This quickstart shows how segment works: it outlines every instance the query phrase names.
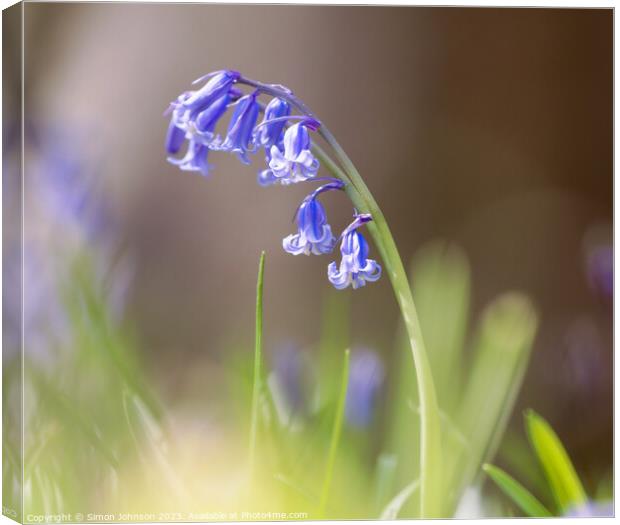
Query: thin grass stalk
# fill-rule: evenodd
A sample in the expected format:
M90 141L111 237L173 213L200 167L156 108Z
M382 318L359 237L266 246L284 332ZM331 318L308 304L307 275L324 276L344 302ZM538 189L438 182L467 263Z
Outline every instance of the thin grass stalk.
M262 361L262 344L263 322L263 280L264 274L265 252L263 251L260 257L257 282L256 299L255 330L255 342L254 365L251 416L249 452L249 478L251 482L254 477L255 460L256 454L259 417L260 396L262 387L262 369L261 365Z
M324 518L332 481L337 452L343 425L345 407L349 373L350 350L345 350L342 377L332 432L325 476L322 488L319 506L319 520Z

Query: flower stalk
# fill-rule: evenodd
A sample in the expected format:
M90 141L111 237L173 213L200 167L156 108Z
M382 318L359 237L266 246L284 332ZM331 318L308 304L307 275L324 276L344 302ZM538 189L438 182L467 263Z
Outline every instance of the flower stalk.
M347 178L343 182L349 182L345 187L345 191L360 213L370 213L374 220L367 226L381 255L402 315L411 349L416 373L420 406L421 427L420 474L420 516L424 518L440 517L441 511L442 470L441 433L437 400L429 362L423 339L417 312L407 275L394 240L383 214L354 165L329 131L323 126L320 131L347 170L343 173L329 158L321 148L315 148L316 154L333 175L342 179L344 174Z
M267 84L246 78L236 71L225 70L213 73L198 80L210 79L201 89L182 94L171 106L172 119L166 148L170 154L178 150L180 132L189 140L186 157L169 160L183 169L208 174L207 151L226 151L237 154L242 162L249 163L247 154L256 152L259 145L264 149L267 168L259 173L257 180L261 186L284 185L322 179L316 176L321 162L342 183L328 184L308 196L299 207L297 215L298 232L283 240L283 249L292 254L320 255L331 252L335 240L327 223L324 210L316 198L323 190L345 190L355 208L355 220L343 231L341 248L342 260L339 266L332 262L328 267L328 279L338 289L359 288L380 278L381 268L377 262L368 258L368 245L357 228L366 224L383 259L408 334L417 380L421 416L420 477L420 516L426 518L439 517L441 513L442 467L441 436L439 413L431 371L408 278L394 240L383 214L353 163L331 133L293 92L281 85ZM220 100L225 107L235 107L225 140L214 133L216 120L221 117ZM311 132L317 132L334 152L337 162L310 138ZM244 96L232 85L252 87L252 93ZM275 97L266 107L258 101L260 95ZM256 126L260 111L264 114L264 121ZM291 114L294 108L300 115Z

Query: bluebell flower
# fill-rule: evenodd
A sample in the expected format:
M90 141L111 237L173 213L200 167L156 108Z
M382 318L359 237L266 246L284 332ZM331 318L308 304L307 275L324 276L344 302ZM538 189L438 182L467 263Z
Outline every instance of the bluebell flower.
M229 125L226 138L221 146L222 150L228 151L236 153L241 161L246 164L250 164L246 153L251 152L255 149L255 145L253 141L253 134L260 108L257 98L260 92L256 91L239 99Z
M348 385L347 389L345 414L347 422L352 426L362 428L370 425L374 417L378 395L384 379L384 366L379 356L372 350L365 348L352 352Z
M238 72L230 70L226 70L213 73L194 82L198 82L210 76L209 81L200 89L189 93L182 103L182 107L187 110L194 111L201 111L225 94L240 77Z
M381 267L376 261L368 258L369 249L367 242L358 229L363 224L373 219L367 214L360 214L343 233L342 237L341 248L342 259L338 268L335 261L328 265L328 278L336 289L346 289L350 284L354 290L365 285L366 281L373 282L379 279L381 275Z
M173 164L179 166L180 169L186 171L199 171L202 175L206 176L209 174L210 166L207 162L207 158L209 150L207 146L198 142L193 138L189 140L187 152L184 157L179 159L170 157L168 157L168 161Z
M207 81L201 89L183 92L169 107L172 115L166 138L166 151L172 155L178 153L184 141L188 141L188 150L182 158L167 158L183 170L198 171L207 176L210 169L207 159L210 150L236 153L242 162L249 164L248 154L260 149L264 150L267 167L258 173L257 181L261 186L286 185L309 180L326 180L317 176L320 165L312 150L311 131L316 133L321 125L311 112L288 88L275 84L265 84L242 76L237 71L225 70L211 73L193 82ZM297 232L283 239L283 249L292 254L323 254L331 252L336 242L322 205L316 198L321 192L333 189L344 189L344 182L330 178L330 182L304 198L296 214ZM342 261L338 267L334 261L328 267L328 278L337 289L349 287L358 288L381 277L381 268L376 261L367 258L369 245L356 229L373 218L367 214L356 216L355 220L342 234ZM229 108L233 108L225 138L221 138L216 132L217 125ZM266 107L258 100L262 96L271 97ZM244 95L240 87L254 89L251 93ZM264 114L260 124L256 125L261 109Z
M297 214L298 233L290 235L283 239L283 247L285 251L294 255L304 254L307 255L313 254L317 255L329 253L333 250L335 239L330 226L327 222L325 211L322 205L317 199L318 193L315 192L305 198L299 208Z
M268 167L266 169L259 171L257 177L257 181L259 185L265 187L273 185L278 183L279 179L275 176L272 170ZM270 148L265 148L265 159L267 166L269 166L271 159L271 153Z
M166 150L172 154L179 152L184 137L193 138L200 137L199 141L210 147L219 145L220 141L216 141L213 131L217 122L226 110L229 103L233 97L241 96L239 91L234 89L233 84L239 79L240 73L233 71L217 71L194 82L198 82L206 78L211 78L202 88L196 91L187 91L180 95L175 102L171 103L169 110L173 110L166 140Z
M168 129L165 142L166 150L169 154L174 154L178 153L185 139L186 133L183 129L179 127L173 119L171 119Z
M291 111L290 104L286 101L280 98L273 98L265 108L263 121L258 125L255 135L256 144L262 147L268 148L281 142L283 131L287 122L281 118L289 116Z
M193 123L195 130L195 137L201 142L208 146L212 144L218 145L218 141L215 137L214 130L219 120L225 113L231 100L231 93L227 92L216 100L202 111L198 113Z
M290 126L286 131L284 135L282 146L273 145L270 150L271 158L269 164L273 177L280 183L284 185L304 181L309 179L315 177L319 168L319 162L310 151L311 143L308 129L309 121L303 121Z

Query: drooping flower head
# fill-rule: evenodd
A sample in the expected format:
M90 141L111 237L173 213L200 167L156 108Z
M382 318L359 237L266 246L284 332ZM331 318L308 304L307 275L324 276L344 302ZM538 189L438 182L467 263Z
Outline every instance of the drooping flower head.
M332 252L335 240L330 226L327 222L325 211L322 205L317 198L320 193L334 189L342 189L345 185L338 180L319 188L303 200L297 212L298 233L290 235L283 239L283 247L285 251L294 255L304 254L308 255L312 254L319 255Z
M183 102L182 107L186 110L192 111L196 113L206 108L228 91L229 91L233 84L239 80L240 76L238 72L230 70L224 70L215 72L197 79L194 83L197 83L209 77L209 81L200 89L189 93L189 94Z
M258 172L257 182L262 186L285 185L315 180L330 181L305 197L296 212L297 232L283 239L283 249L292 254L319 255L329 253L334 249L335 238L328 223L325 210L318 197L323 192L336 189L341 190L345 188L344 180L317 176L321 164L314 155L311 133L320 131L321 124L291 90L278 84L264 84L244 77L238 72L230 70L215 71L198 79L193 83L206 82L201 88L183 93L171 104L167 112L172 113L165 141L167 153L175 156L187 141L187 152L181 157L168 157L168 161L185 171L197 171L207 176L211 168L207 161L210 151L235 153L243 163L250 164L249 154L264 150L266 167ZM373 260L367 259L368 245L357 229L372 217L361 214L343 231L341 250L343 257L339 267L334 262L328 266L328 278L336 288L361 287L368 281L378 280L382 268ZM224 139L217 134L216 127L230 109L232 113ZM243 94L242 86L252 88L251 93ZM260 97L270 97L265 106ZM257 126L261 111L264 116Z
M232 89L225 93L211 104L197 114L193 124L195 129L195 133L201 140L201 142L207 145L217 145L217 140L214 131L217 124L228 108L235 95Z
M169 154L175 154L179 152L183 143L185 140L186 133L183 129L179 128L174 120L175 119L171 119L168 129L165 142L166 150Z
M183 171L197 171L206 176L209 174L210 166L207 162L207 155L210 149L193 138L189 140L187 152L184 157L178 159L171 157L167 158L169 162L176 165Z
M311 144L309 130L316 126L316 120L308 119L289 126L284 134L282 146L272 145L270 152L271 158L269 165L275 181L284 185L304 181L315 177L319 168L319 163L310 150Z
M195 143L201 143L210 149L220 147L221 139L214 134L216 124L226 111L230 103L241 96L241 93L234 89L234 85L241 75L235 71L218 71L196 80L196 83L208 78L208 82L201 88L195 91L187 91L181 94L170 106L167 112L172 113L165 143L167 152L173 155L179 152L185 139ZM179 163L173 159L169 159L173 164L186 165L187 163Z
M334 261L328 265L328 280L338 289L343 289L351 286L354 290L363 286L368 282L373 282L379 279L381 275L381 267L376 261L368 258L369 248L366 240L357 228L373 219L369 214L359 214L343 233L341 247L342 258L339 267Z
M254 129L259 113L259 106L257 100L259 92L254 90L254 92L239 99L229 125L226 138L221 146L222 150L236 153L241 161L246 164L250 163L247 153L255 151L255 145L253 142Z
M286 122L283 118L290 115L291 110L290 105L287 101L280 98L273 98L267 105L264 111L264 117L262 123L257 127L255 140L258 146L269 148L274 145L279 144L282 140L283 133Z

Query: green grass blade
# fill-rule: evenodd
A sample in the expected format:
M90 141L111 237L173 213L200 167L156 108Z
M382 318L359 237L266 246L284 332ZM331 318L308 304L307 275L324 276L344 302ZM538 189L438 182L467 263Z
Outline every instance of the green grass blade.
M414 256L410 273L414 297L418 310L420 322L426 345L430 349L429 358L437 394L439 408L452 415L454 407L459 398L461 389L462 357L469 313L470 297L470 271L467 259L462 250L453 243L437 240L424 245Z
M28 374L29 378L37 390L37 394L42 406L41 410L47 415L52 414L75 434L88 443L104 457L113 468L117 469L120 465L115 455L106 442L100 437L96 421L85 412L79 409L74 400L65 393L59 390L54 383L49 380L40 372L33 367L28 366Z
M537 457L533 454L528 441L526 437L513 432L508 432L502 441L497 457L514 476L522 480L523 484L528 487L544 501L553 501L554 499L544 473L538 461Z
M557 503L562 512L586 502L587 498L584 488L565 449L557 435L546 420L532 410L528 410L525 414L526 426L530 442L536 453L545 473Z
M507 496L511 498L518 507L529 517L552 517L551 513L542 503L517 481L501 469L489 464L485 464L482 468L500 488Z
M260 255L257 283L256 298L255 337L254 371L253 378L252 400L250 434L249 457L249 466L250 480L253 478L257 444L258 425L260 405L260 398L262 387L262 343L263 321L263 287L265 256L264 250Z
M389 494L391 494L395 479L397 460L395 455L382 452L378 457L375 471L374 488L374 510L378 513L384 506Z
M503 434L523 379L538 323L536 311L527 296L512 292L501 296L488 306L483 313L474 348L473 360L469 377L462 396L462 400L455 422L466 438L470 446L454 458L449 465L449 474L455 500L450 504L454 507L462 491L480 472L481 464L491 459Z
M342 431L348 383L350 354L349 348L344 352L344 361L341 384L331 437L330 445L327 462L326 472L322 488L319 506L319 520L324 517L325 511L329 496L333 474L337 451Z
M330 288L323 301L321 331L318 347L318 365L319 369L318 376L322 379L317 386L319 390L319 404L322 409L333 409L333 404L337 398L340 385L340 361L342 353L346 348L350 348L350 336L349 332L350 320L350 295L340 293L336 290Z
M395 520L404 504L418 489L420 484L419 480L415 480L403 488L390 502L385 508L381 514L379 519L384 520Z

